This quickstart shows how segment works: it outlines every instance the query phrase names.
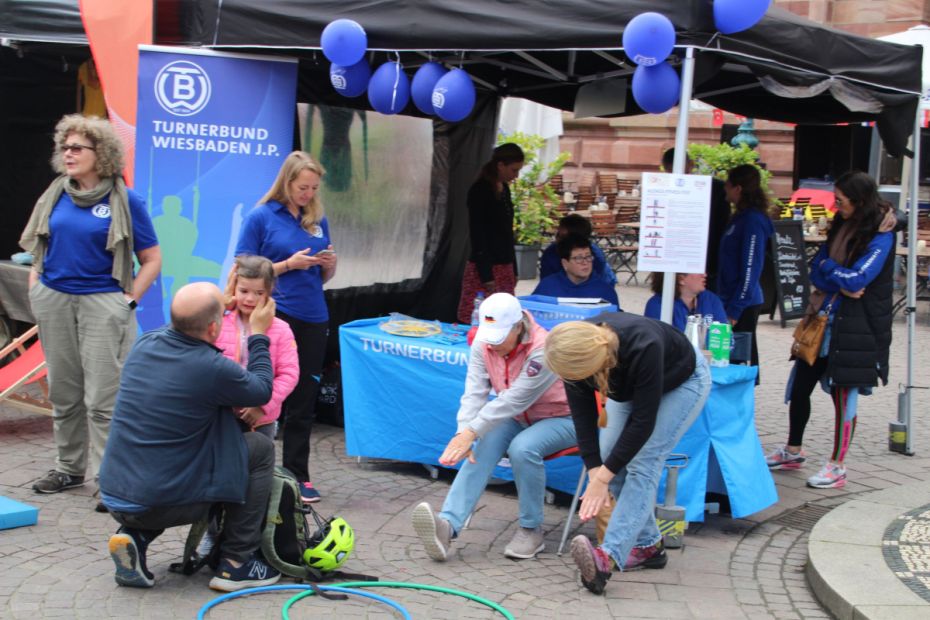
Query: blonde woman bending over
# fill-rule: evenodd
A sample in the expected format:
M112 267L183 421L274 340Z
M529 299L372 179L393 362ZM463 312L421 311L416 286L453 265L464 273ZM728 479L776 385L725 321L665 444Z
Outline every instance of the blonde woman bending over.
M592 519L609 500L610 493L618 499L601 546L596 546L583 534L574 538L571 545L572 555L581 572L582 584L593 593L602 594L614 569L663 568L667 561L654 515L658 484L668 455L702 409L711 387L709 367L700 352L695 350L682 333L670 325L627 313L604 313L585 322L573 321L556 326L546 339L545 362L564 382L578 443L589 478L579 513L583 522ZM606 396L607 426L598 434L595 390Z

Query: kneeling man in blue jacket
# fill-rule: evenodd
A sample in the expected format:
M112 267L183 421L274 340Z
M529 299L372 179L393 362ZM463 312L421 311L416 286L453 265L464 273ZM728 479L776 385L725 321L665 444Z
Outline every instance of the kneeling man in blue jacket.
M226 515L219 567L209 587L229 591L275 583L281 575L260 557L261 527L269 496L274 466L274 443L261 433L244 432L231 407L261 406L271 398L273 375L266 333L274 318L275 304L270 297L251 314L247 368L227 358L214 344L221 329L224 306L222 292L212 284L201 282L182 287L171 302L171 325L144 334L138 339L125 362L99 478L102 501L121 527L109 540L109 552L116 565L115 581L122 586L153 587L155 578L146 565L147 546L167 528L203 521L213 506L221 503Z
M599 298L619 307L619 300L614 286L593 275L594 255L588 238L574 234L568 234L557 242L557 250L561 260L562 268L557 272L543 278L534 290L532 294L556 297Z

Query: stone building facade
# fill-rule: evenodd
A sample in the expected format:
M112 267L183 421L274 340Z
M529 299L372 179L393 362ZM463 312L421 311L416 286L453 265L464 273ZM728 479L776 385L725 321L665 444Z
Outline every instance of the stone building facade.
M676 107L667 113L615 119L592 118L575 120L570 112L564 114L564 131L560 147L572 154L572 160L565 170L565 179L577 182L585 173L602 172L616 172L620 177L637 178L642 171L658 170L660 157L666 148L673 146L678 117ZM930 24L930 0L775 0L775 5L807 18L838 29L869 37L877 37L901 31L920 24ZM794 127L786 124L755 120L755 130L760 142L758 149L762 160L773 174L772 187L777 197L789 196L793 188L795 160L794 151L795 137ZM691 111L689 138L691 142L719 143L723 128L714 125L712 109L700 109ZM737 125L741 119L725 112L722 119L726 125Z

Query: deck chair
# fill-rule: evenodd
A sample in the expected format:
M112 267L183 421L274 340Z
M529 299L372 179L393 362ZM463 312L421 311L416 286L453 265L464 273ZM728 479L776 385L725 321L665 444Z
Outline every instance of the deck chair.
M38 327L34 326L0 351L0 359L5 359L16 351L20 355L0 368L0 404L8 404L31 412L52 415L52 405L48 398L48 390L46 364L43 351L37 338L30 345L25 344L38 334ZM42 397L35 397L23 391L24 386L37 382L42 392Z

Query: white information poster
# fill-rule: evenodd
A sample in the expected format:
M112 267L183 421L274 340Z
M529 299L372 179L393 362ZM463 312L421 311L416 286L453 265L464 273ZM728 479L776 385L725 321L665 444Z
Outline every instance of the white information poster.
M702 175L681 175L661 173L644 173L642 179L642 196L640 216L639 248L637 267L638 271L691 273L701 273L705 272L711 190L711 177Z

